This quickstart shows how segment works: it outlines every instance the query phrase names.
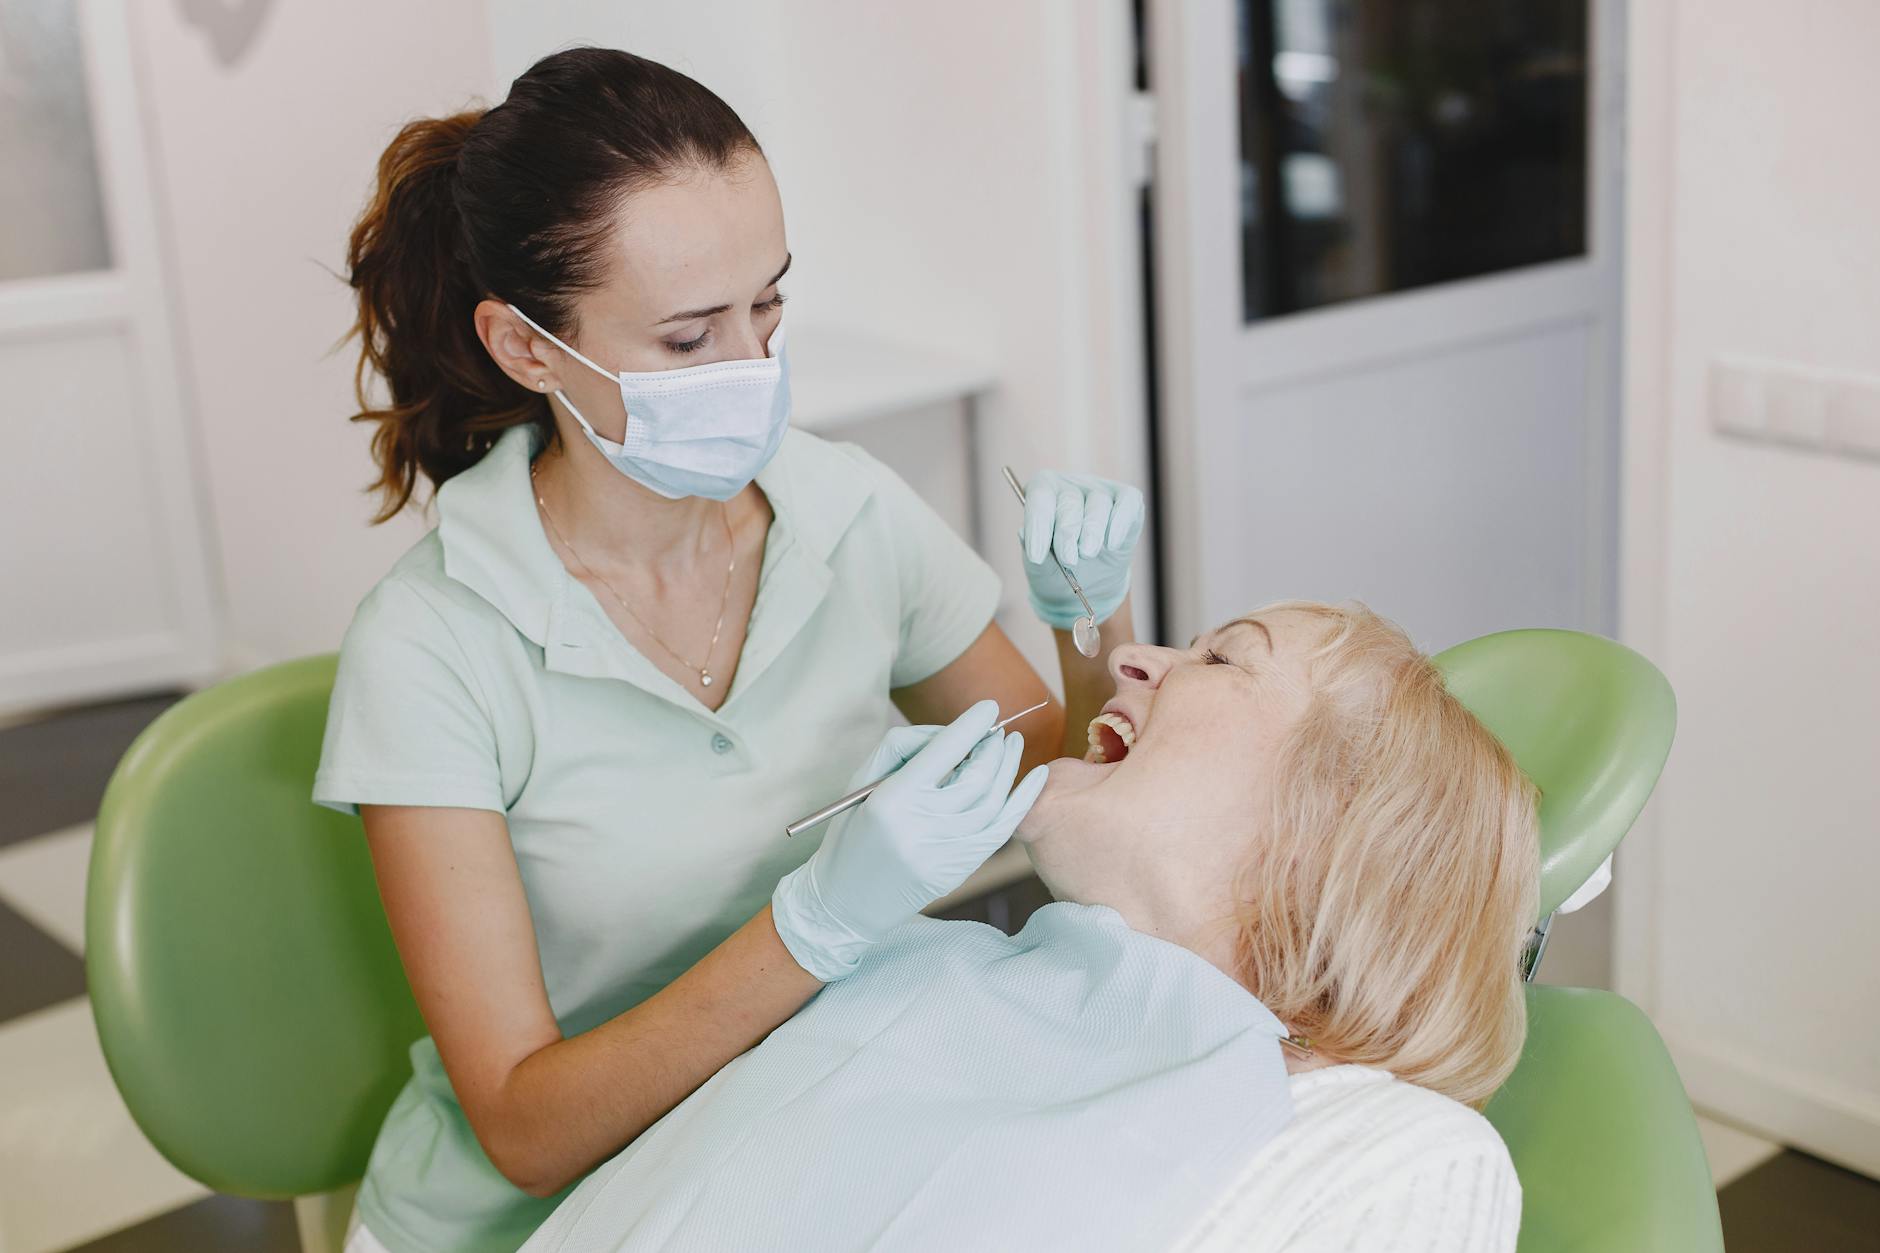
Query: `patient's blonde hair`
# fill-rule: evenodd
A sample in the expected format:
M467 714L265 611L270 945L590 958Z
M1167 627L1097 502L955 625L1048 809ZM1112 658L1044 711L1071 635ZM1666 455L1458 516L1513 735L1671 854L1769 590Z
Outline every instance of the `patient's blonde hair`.
M1525 1001L1518 973L1520 950L1536 916L1538 888L1537 792L1503 745L1447 690L1437 669L1398 628L1363 606L1286 601L1259 612L1293 611L1323 619L1327 634L1308 656L1311 698L1277 765L1272 807L1239 887L1238 960L1242 979L1279 1018L1337 1059L1386 1068L1399 1077L1479 1107L1512 1071L1525 1038Z

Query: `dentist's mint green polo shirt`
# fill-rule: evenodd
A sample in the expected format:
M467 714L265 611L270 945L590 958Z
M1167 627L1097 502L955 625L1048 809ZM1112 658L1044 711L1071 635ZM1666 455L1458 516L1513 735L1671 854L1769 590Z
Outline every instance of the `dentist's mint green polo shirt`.
M744 650L725 703L711 712L627 643L583 584L569 575L549 546L533 501L528 467L539 437L527 426L509 429L482 460L439 489L436 527L407 552L361 602L344 640L312 799L349 813L360 803L492 809L505 815L532 917L550 1004L565 1035L582 1033L652 995L763 907L779 878L815 850L817 833L786 840L783 824L837 796L890 724L889 690L928 678L958 657L992 620L1000 589L993 571L893 473L860 450L792 430L758 481L774 510ZM520 1245L556 1204L515 1190L488 1162L456 1101L430 1038L412 1046L413 1078L396 1099L376 1142L357 1203L363 1224L393 1253L506 1253Z

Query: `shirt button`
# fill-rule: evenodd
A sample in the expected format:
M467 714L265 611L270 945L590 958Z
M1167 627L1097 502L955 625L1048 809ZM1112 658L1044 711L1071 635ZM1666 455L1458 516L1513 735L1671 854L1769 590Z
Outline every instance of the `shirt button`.
M715 733L710 742L713 752L722 755L729 752L733 746L732 741L722 733Z

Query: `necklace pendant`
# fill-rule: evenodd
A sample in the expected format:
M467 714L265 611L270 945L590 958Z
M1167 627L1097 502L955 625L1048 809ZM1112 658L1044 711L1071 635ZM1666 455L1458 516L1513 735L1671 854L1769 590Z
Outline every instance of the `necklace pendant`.
M709 688L713 683L713 677L708 670L701 670L700 675L701 686Z

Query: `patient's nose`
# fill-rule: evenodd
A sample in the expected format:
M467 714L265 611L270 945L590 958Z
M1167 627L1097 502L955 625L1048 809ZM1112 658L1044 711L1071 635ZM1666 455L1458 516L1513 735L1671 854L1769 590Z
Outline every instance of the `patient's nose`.
M1110 654L1109 664L1119 692L1131 687L1156 688L1181 655L1179 650L1158 646L1132 642L1115 647Z

